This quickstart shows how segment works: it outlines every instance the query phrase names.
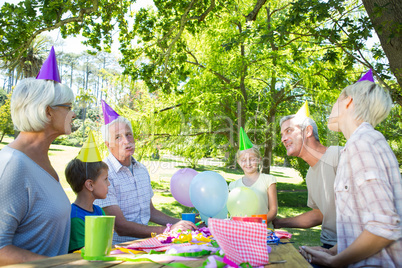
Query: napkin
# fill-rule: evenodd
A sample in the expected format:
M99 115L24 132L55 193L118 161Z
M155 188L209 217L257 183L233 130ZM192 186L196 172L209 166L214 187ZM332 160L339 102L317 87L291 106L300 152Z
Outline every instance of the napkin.
M269 260L266 241L267 231L266 224L253 222L247 222L210 218L208 227L216 240L228 259L234 262L238 265L242 263L248 262L253 266L258 266L268 264Z

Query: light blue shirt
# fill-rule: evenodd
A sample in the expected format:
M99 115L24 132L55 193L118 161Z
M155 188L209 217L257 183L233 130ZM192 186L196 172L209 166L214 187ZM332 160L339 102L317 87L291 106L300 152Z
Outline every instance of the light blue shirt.
M20 248L28 250L37 254L48 256L54 256L68 253L68 249L70 230L70 213L71 209L69 200L59 182L26 155L18 150L6 146L0 152L0 249L8 245L13 245Z
M110 153L108 157L103 161L109 166L108 178L110 182L106 199L96 199L94 203L102 208L114 205L119 206L126 220L145 225L147 225L150 219L150 204L153 193L149 174L145 166L140 163L133 158L130 159L133 167L133 171L130 171L129 167L124 166ZM127 236L119 236L114 231L113 244L134 240L135 238Z

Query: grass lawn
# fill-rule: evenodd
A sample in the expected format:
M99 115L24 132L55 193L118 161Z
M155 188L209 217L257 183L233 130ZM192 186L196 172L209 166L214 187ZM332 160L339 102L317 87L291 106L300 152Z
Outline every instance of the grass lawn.
M190 212L195 208L191 208L183 206L174 199L170 192L170 179L175 172L182 168L188 167L182 159L175 157L162 155L161 160L145 160L141 161L149 170L151 178L151 182L154 192L153 202L155 206L166 214L178 217L184 212ZM307 193L305 184L296 171L290 168L272 166L271 169L271 174L277 178L278 202L279 206L278 211L278 217L288 217L295 216L310 210L306 205L307 201ZM78 155L80 148L58 145L51 145L49 153L50 159L60 178L60 182L71 202L75 201L75 195L68 184L65 179L64 170L68 162ZM294 245L297 249L300 245L320 245L319 234L320 236L320 226L309 229L286 228L282 229L294 234L291 240ZM228 182L242 177L242 171L225 168L221 161L212 159L201 159L196 170L200 172L208 170L217 172L223 176ZM7 136L0 145L0 149L13 140Z

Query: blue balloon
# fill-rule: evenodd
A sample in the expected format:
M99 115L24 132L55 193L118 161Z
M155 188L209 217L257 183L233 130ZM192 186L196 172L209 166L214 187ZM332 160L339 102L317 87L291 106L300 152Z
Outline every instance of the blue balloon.
M196 175L192 180L190 186L190 199L195 208L202 214L208 217L212 217L218 214L225 207L228 197L228 187L226 182L224 178L219 174L215 172L211 171L205 171Z

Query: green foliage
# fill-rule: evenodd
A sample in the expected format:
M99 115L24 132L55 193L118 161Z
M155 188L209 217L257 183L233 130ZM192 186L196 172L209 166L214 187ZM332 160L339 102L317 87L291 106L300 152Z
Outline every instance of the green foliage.
M234 155L238 147L238 129L243 126L254 144L260 146L265 161L269 164L272 152L275 156L286 157L279 138L278 118L295 112L306 99L311 106L321 134L323 144L328 145L345 142L341 136L329 133L326 129L326 116L341 89L357 80L366 69L374 67L381 80L388 85L393 82L383 51L377 44L370 49L365 46L373 31L373 26L362 6L355 1L322 1L318 0L296 1L270 1L259 7L256 0L236 1L192 1L156 0L153 6L131 13L128 8L133 1L106 0L77 2L28 0L17 5L4 4L0 11L0 34L5 40L0 46L3 61L8 62L27 55L25 51L35 36L46 29L59 27L63 36L81 34L88 39L84 42L96 50L109 50L112 39L113 24L119 29L119 39L122 56L120 62L126 76L110 71L102 71L102 77L108 81L110 90L105 91L104 99L111 100L121 112L132 120L138 145L137 152L139 158L148 157L160 149L168 148L196 163L199 158L206 155L227 155L227 166L235 166ZM400 86L390 87L395 100L402 96ZM290 161L304 174L306 169L298 160ZM89 96L90 92L81 92L81 97Z
M77 117L73 120L72 129L72 133L69 135L64 135L57 138L53 143L56 144L71 146L81 147L83 143L88 139L89 130L92 130L95 136L97 136L97 131L102 123L100 119L99 109L88 109L87 112L88 117L85 120L85 125L83 124L83 120L82 116L83 112L83 108L76 111ZM99 146L101 144L96 144ZM102 139L97 139L100 140Z
M97 50L103 49L110 52L112 40L112 33L115 24L121 31L121 36L126 37L128 23L125 14L128 14L130 5L136 1L104 0L81 1L49 0L25 0L16 4L4 3L0 11L0 34L2 41L0 44L1 58L5 63L17 61L20 57L24 56L29 45L36 36L45 31L60 28L61 32L63 38L72 35L82 34L87 40L82 42Z
M9 94L4 101L4 104L0 106L0 142L2 141L5 135L13 135L14 133L13 123L11 118L10 103L11 94Z
M5 101L8 99L7 94L3 89L0 89L0 106L4 105Z

